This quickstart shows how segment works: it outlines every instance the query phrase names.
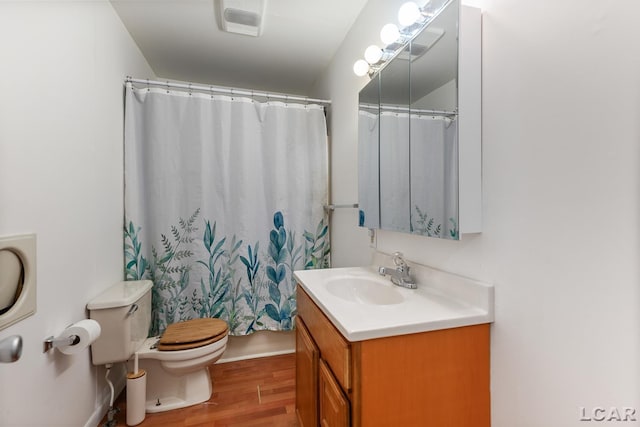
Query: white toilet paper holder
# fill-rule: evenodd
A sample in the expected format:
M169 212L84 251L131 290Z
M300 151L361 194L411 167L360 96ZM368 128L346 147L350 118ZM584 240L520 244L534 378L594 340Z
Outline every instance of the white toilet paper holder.
M43 353L47 352L51 349L55 347L68 346L77 345L80 341L80 337L77 335L70 335L66 337L62 336L57 337L51 336L45 339Z

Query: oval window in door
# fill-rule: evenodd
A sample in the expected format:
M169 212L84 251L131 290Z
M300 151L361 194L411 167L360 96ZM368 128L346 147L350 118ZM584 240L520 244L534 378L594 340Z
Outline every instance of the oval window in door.
M2 249L0 252L0 315L4 314L12 308L17 301L23 289L24 281L24 267L21 259L15 252L10 249Z

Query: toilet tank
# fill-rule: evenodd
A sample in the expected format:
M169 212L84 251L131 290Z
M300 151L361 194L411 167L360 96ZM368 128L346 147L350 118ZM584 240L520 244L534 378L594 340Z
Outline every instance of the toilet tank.
M147 337L151 321L151 294L152 282L148 280L118 282L90 301L87 305L90 318L95 320L101 325L101 335L91 346L92 362L95 365L102 365L110 363L123 362L131 358Z

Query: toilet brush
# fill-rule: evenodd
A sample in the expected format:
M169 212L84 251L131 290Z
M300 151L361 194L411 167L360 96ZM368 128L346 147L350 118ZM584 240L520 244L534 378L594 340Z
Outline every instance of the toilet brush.
M126 396L127 400L126 413L126 424L129 426L134 426L141 423L145 418L146 388L146 372L138 368L138 353L135 353L134 358L134 371L127 374L127 391Z

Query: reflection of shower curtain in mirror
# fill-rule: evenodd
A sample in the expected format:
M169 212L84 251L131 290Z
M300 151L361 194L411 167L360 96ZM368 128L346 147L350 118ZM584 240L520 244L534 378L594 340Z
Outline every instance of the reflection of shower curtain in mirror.
M358 121L358 198L360 213L360 218L359 225L364 227L376 229L380 227L379 212L379 116L368 111L360 110Z
M327 201L327 137L324 110L319 106L270 102L262 103L243 98L171 91L164 89L134 89L129 82L126 88L125 130L125 270L127 279L151 279L154 283L152 294L153 313L152 334L161 333L169 323L201 317L221 317L229 323L231 334L240 335L259 330L289 330L296 310L293 270L328 266L328 232L323 206Z
M409 145L409 115L405 113L387 112L382 111L380 118L380 223L382 229L406 232L410 232L410 218Z
M449 118L412 114L410 131L411 139L411 225L413 233L453 239L458 239L458 155L457 122Z

